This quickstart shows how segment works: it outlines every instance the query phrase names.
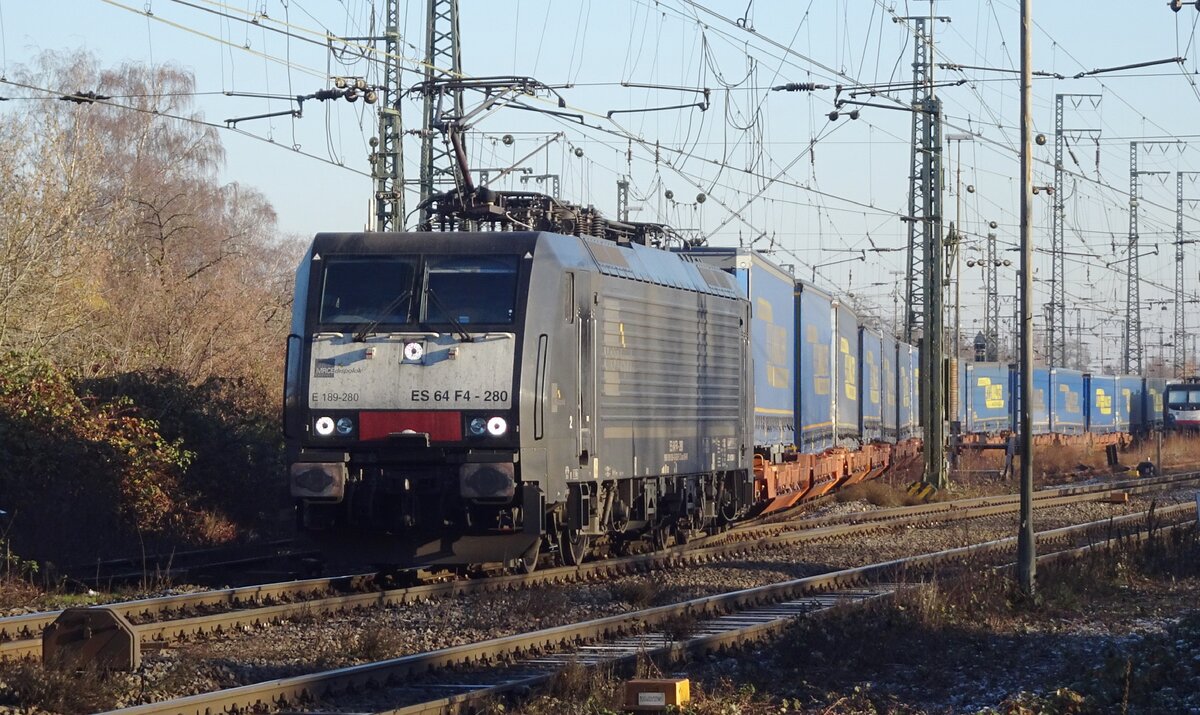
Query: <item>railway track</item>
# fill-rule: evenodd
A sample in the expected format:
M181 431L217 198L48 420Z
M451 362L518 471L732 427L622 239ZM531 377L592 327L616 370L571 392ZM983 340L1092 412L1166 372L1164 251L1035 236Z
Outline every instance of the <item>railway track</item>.
M382 661L271 681L114 711L132 715L181 715L285 709L294 713L313 706L321 711L353 705L356 712L365 709L355 702L371 691L369 710L406 714L444 712L518 688L527 688L546 681L569 666L615 665L642 657L669 656L744 644L784 628L798 617L809 617L842 604L859 603L894 593L899 579L910 584L947 565L1004 567L1016 547L1016 537L1003 539L697 599L654 608ZM1195 527L1196 505L1186 504L1037 533L1038 549L1055 548L1039 557L1039 563L1075 557L1115 539L1144 539L1154 532Z
M295 539L288 538L248 544L150 554L140 557L121 558L64 567L61 572L68 582L88 586L110 586L116 584L175 582L181 579L201 580L212 575L224 576L230 574L244 573L247 568L274 566L317 555L317 551L297 549Z
M403 588L386 588L373 573L305 580L144 599L88 609L90 614L101 612L107 622L126 623L137 643L149 647L187 641L208 634L255 627L301 615L344 612L475 593L512 591L540 584L559 584L606 579L664 569L706 564L747 555L755 551L902 527L980 518L1017 511L1016 497L987 497L829 517L805 518L756 527L746 526L659 552L539 571L532 574L435 582ZM1200 472L1131 482L1045 490L1036 494L1035 507L1042 508L1108 498L1114 494L1169 489L1200 481ZM43 631L63 613L56 611L0 619L0 657L36 657L42 655ZM51 649L73 643L78 647L78 635L59 632Z

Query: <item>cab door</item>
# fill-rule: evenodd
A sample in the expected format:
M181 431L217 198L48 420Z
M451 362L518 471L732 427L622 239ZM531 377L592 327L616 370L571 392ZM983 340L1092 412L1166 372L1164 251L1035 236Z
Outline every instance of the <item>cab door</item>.
M580 467L587 467L595 458L596 424L597 317L598 297L580 280L575 287L576 319L575 323L578 349L578 367L576 385L578 398L577 405L577 450Z

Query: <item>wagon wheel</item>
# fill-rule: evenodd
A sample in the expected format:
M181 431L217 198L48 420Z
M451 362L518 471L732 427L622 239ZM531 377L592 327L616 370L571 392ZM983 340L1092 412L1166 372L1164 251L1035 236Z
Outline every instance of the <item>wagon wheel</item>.
M541 540L540 536L518 560L517 568L523 574L531 574L536 570L541 550Z
M589 552L590 540L588 536L581 533L577 530L562 530L559 534L559 547L564 565L575 566L581 564Z

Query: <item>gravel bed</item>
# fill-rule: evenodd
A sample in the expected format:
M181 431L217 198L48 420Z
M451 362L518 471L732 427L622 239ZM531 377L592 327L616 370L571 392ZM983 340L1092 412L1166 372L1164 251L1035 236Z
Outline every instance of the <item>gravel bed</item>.
M642 575L621 577L601 583L541 586L515 593L479 594L330 616L315 614L256 629L209 638L145 655L145 668L123 700L140 702L184 695L453 646L532 630L587 620L708 595L1010 536L1016 533L1016 514L924 527L906 527L822 542L761 551L745 558ZM1148 502L1137 498L1127 504L1082 503L1035 511L1035 527L1040 530L1097 520L1143 510ZM827 506L822 514L861 512L874 508L867 504L851 502ZM1158 495L1158 504L1194 499L1191 493L1175 497Z
M142 672L108 679L107 686L119 705L153 701L480 641L507 635L613 615L688 599L813 575L819 573L1015 535L1018 517L1014 514L931 526L895 528L846 538L760 551L740 559L613 579L602 583L547 585L515 593L476 594L345 614L301 616L283 623L211 637L145 654ZM1082 503L1034 511L1034 525L1039 531L1145 510L1150 500L1136 497L1127 504ZM865 512L875 508L863 501L827 504L816 515ZM1159 505L1195 500L1194 492L1154 496ZM0 712L16 712L0 706Z

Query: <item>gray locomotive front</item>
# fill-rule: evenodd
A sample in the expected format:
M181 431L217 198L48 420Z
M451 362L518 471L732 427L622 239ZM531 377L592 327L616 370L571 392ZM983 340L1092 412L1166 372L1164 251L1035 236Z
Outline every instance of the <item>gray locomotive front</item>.
M294 329L289 344L286 417L292 490L302 527L330 542L388 562L461 564L535 559L540 547L561 548L568 563L582 556L588 537L634 538L703 527L734 517L751 499L748 445L748 307L728 275L655 249L546 233L319 235L298 271Z

